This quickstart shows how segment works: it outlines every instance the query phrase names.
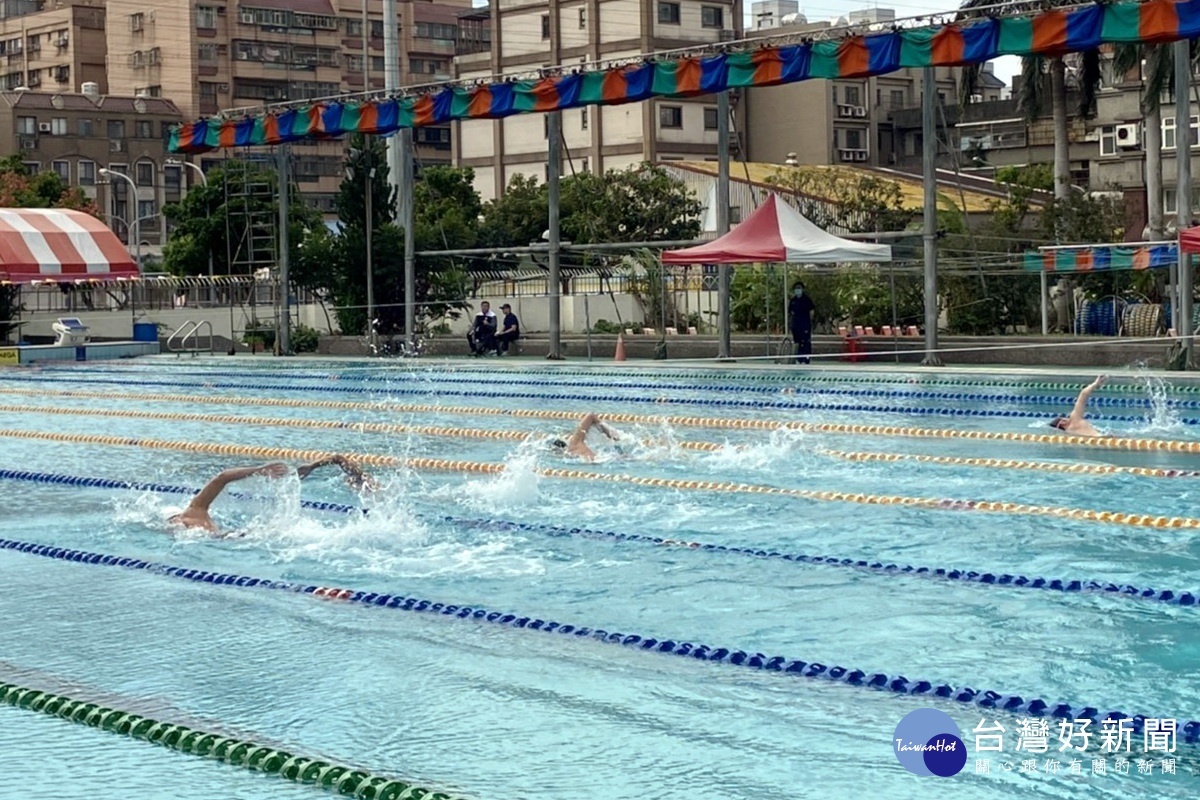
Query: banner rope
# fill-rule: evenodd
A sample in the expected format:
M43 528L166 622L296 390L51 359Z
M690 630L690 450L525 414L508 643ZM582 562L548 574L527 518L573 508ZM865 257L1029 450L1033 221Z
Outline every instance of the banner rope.
M914 507L934 510L979 512L1039 516L1158 529L1200 529L1200 519L1038 505L1001 501L946 499L783 488L733 482L663 478L594 472L562 468L540 468L531 471L539 476L672 489L753 494L870 505ZM199 453L308 461L328 458L338 454L330 451L209 443L167 441L134 437L0 429L0 437L82 444L131 447ZM419 457L398 457L375 454L354 454L355 461L372 466L496 475L503 473L508 468L503 464Z

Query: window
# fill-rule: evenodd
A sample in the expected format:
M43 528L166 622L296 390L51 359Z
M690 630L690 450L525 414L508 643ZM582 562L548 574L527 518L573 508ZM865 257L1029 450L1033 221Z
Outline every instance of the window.
M68 131L68 122L66 118L53 118L51 121L51 133L54 135L67 135Z
M96 181L96 163L89 161L81 160L77 163L79 182L80 185L95 185Z
M153 218L157 215L155 201L151 200L139 200L137 204L138 218L146 222L145 218Z
M107 136L111 139L125 139L125 128L124 121L120 120L109 120L107 123Z
M54 160L51 165L54 172L57 173L64 183L70 184L70 161Z
M29 116L20 116L18 119L18 133L21 135L35 135L37 132L37 118ZM1173 139L1173 130L1172 132L1172 141Z
M38 162L23 162L24 167L25 167L30 175L37 175L40 171L42 165Z
M361 37L363 32L363 25L361 20L357 19L347 19L346 34L350 37Z
M701 8L702 26L706 28L723 28L723 7L703 6Z
M860 106L861 92L860 87L856 86L843 86L845 104L855 106Z
M216 19L217 15L216 8L212 6L196 6L196 27L203 29L216 29Z
M588 157L581 158L581 173L588 173L590 170L590 163Z
M543 136L545 139L549 139L549 114L542 114L543 122Z
M581 130L588 130L589 123L588 116L588 109L585 107L581 109Z
M549 15L541 15L541 38L546 39L550 38L551 31L550 24L550 19Z
M862 131L858 129L849 129L845 131L845 145L847 149L853 149L858 150L863 149L862 144Z
M666 129L677 129L682 128L682 108L679 106L659 106L660 127Z
M1174 188L1165 188L1163 192L1164 213L1172 215L1177 213L1177 190ZM1192 208L1193 212L1200 210L1200 188L1195 188L1192 193Z
M704 129L707 131L717 130L719 126L719 120L718 109L713 107L704 107Z
M658 22L662 24L671 24L676 25L680 24L680 4L677 2L664 2L660 1L658 4Z
M1118 151L1117 148L1115 131L1117 126L1111 125L1100 127L1100 136L1099 143L1101 156L1107 156L1116 155Z
M905 92L902 90L891 90L890 95L890 104L892 108L899 108L905 106Z
M217 44L200 44L198 51L198 58L200 62L213 63L217 62L218 48Z
M346 59L346 69L350 72L363 72L363 56L347 54Z
M443 40L452 43L457 40L457 34L458 30L456 25L424 22L417 22L415 30L415 34L417 38L425 38Z
M374 39L383 38L384 34L384 26L382 20L370 20L370 37Z
M151 121L147 120L140 120L135 122L135 134L136 138L149 139L153 138L153 126Z
M135 178L136 182L139 187L150 187L154 186L154 164L150 162L142 161L136 164L136 171Z
M129 26L131 32L141 32L144 28L144 14L139 12L130 15Z
M78 119L78 134L80 138L92 138L94 135L94 123L92 119Z
M176 166L164 166L163 171L163 182L165 190L168 194L178 194L181 188L182 174L182 167Z
M385 62L383 56L371 56L371 71L378 74L385 72Z
M216 101L217 94L216 90L217 84L209 82L202 82L199 83L199 95L202 100L207 100Z
M586 8L581 8L578 13L579 23L579 29L585 29L587 24Z

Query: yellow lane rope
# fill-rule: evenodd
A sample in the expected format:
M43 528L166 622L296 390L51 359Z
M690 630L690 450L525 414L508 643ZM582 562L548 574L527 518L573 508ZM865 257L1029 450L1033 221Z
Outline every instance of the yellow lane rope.
M140 411L125 409L102 409L0 404L0 412L76 415L241 425L286 427L357 432L387 433L510 441L522 441L539 436L533 433L456 427L258 417L254 416ZM856 462L893 462L909 461L931 464L1044 471L1077 474L1106 475L1124 474L1160 478L1200 476L1200 472L1189 470L984 458L846 451L821 449L820 454ZM682 449L705 452L714 452L723 449L723 444L698 441L679 441L672 444Z
M1189 441L1115 437L1088 437L1059 434L1040 434L834 423L817 423L756 419L742 419L605 413L604 418L612 422L717 429L760 430L782 429L813 433L920 438L948 438L1076 446L1100 449L1200 454L1200 441ZM541 409L506 409L428 404L404 404L284 398L251 398L219 395L205 396L154 393L128 394L76 390L56 391L34 389L0 388L0 394L47 397L96 398L110 400L151 401L303 408L316 408L395 413L430 413L477 416L501 416L517 418L578 421L581 413Z
M1001 501L960 500L791 489L741 483L644 477L619 474L606 474L574 469L544 468L532 471L539 476L673 489L758 494L871 505L893 505L939 510L967 510L1022 515L1030 515L1153 528L1200 529L1200 519L1161 516L1024 504ZM96 434L80 434L0 429L0 436L5 437L69 443L132 447L268 459L317 460L336 455L329 451L208 443L170 441ZM376 454L354 454L354 460L373 466L474 473L494 475L505 472L507 466L500 464L418 457L402 458Z

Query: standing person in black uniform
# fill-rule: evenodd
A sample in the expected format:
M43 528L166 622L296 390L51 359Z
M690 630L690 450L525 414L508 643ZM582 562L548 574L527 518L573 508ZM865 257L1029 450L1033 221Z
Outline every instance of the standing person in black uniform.
M812 340L812 319L815 308L813 301L806 293L803 283L798 281L793 286L793 297L789 300L788 311L791 332L795 347L796 363L810 363Z
M513 312L510 304L506 303L501 306L501 310L504 315L499 334L495 335L499 354L506 355L512 342L517 341L520 337L520 327L518 318Z
M473 354L479 356L496 349L496 343L495 339L497 328L497 315L491 310L489 301L481 301L479 313L475 316L472 327L467 336L469 345Z

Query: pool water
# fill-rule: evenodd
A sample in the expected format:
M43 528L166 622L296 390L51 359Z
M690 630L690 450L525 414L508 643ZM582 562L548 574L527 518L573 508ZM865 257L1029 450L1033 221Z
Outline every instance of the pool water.
M690 488L697 480L812 492L1020 503L1033 506L1196 518L1196 479L938 463L848 460L829 451L1199 470L1200 457L1185 453L1119 451L1055 443L700 427L648 418L674 416L1043 434L1081 379L920 372L625 369L621 372L509 364L404 363L152 358L137 362L0 371L0 469L197 488L226 466L261 463L263 456L200 453L201 443L501 464L503 473L377 467L382 491L362 499L330 471L305 481L250 479L213 507L230 540L171 531L164 520L188 498L149 489L87 488L8 477L0 537L256 578L414 597L602 630L761 654L1160 718L1200 718L1198 608L1093 592L1059 592L958 581L574 532L578 528L736 548L1196 592L1200 557L1194 529L1142 527L1040 513L1015 514ZM1036 773L1023 772L1015 743L1019 714L695 659L444 615L317 599L302 593L192 582L152 571L64 561L0 549L7 587L0 604L8 628L0 654L0 680L74 695L474 798L909 797L1195 797L1196 747L1179 742L1173 773L1119 773L1111 753L1059 751L1056 726ZM321 791L0 705L0 745L19 751L21 796L125 798L140 785L166 787L176 796L289 798ZM1193 387L1130 372L1097 393L1097 423L1116 435L1200 442ZM953 778L920 778L905 771L892 753L892 731L908 711L936 707L957 721L970 755L966 768ZM573 424L536 415L590 412L647 416L615 427L638 442L619 455L594 434L598 462L565 461L544 445ZM983 718L1006 728L1004 755L977 751L974 731ZM357 422L458 429L457 435L354 429ZM368 514L312 509L303 500L370 508ZM132 437L137 446L85 442L84 436ZM490 430L534 434L526 441L484 438ZM333 428L296 427L287 420L348 422ZM580 470L584 477L541 476L544 468ZM689 441L724 445L713 452L688 448ZM1104 755L1108 774L1091 774Z

